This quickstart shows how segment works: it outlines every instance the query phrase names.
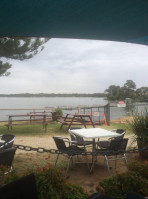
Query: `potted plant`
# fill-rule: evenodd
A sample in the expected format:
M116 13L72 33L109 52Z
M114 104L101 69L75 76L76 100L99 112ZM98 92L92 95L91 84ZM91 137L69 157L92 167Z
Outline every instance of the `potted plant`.
M57 121L57 119L61 118L63 114L63 113L62 109L58 107L58 108L55 109L53 113L52 111L52 119L55 121Z
M134 140L138 141L137 142L138 149L141 149L145 147L148 147L148 110L144 110L146 111L140 114L137 114L133 116L133 121L131 122L129 122L129 126L132 131L134 135ZM141 157L147 159L148 159L148 151L143 151L143 150L139 152Z

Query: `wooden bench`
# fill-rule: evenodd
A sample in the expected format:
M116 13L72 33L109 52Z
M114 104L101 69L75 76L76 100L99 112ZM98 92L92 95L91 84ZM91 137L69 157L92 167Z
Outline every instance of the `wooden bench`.
M65 121L61 119L57 119L57 121L64 125L69 125L69 122Z
M46 120L46 116L48 116L44 113L29 113L27 114L13 115L9 115L8 118L8 124L4 125L8 128L8 132L11 128L12 131L12 126L17 125L33 125L37 124L35 125L41 124L43 125L43 129L44 127L46 132L48 123ZM13 120L13 118L23 118L18 120L17 119ZM25 119L25 118L29 118L30 119ZM15 123L18 122L20 123ZM26 124L25 122L26 120ZM21 123L22 122L24 123Z
M20 122L18 123L10 123L12 124L8 123L3 126L6 126L8 128L8 132L10 130L12 130L12 126L25 125L38 125L42 124L43 126L43 122L36 122L36 123L33 121L27 120L29 121L20 120L16 120L12 122ZM47 131L47 128L48 122L45 122L43 128L45 127L45 131ZM37 120L35 121L39 121L41 120ZM22 122L24 123L21 123Z
M67 131L69 130L72 125L84 125L85 129L87 125L91 125L91 126L95 127L95 125L91 119L89 115L86 115L82 114L84 115L77 114L71 115L73 114L67 114L65 118L63 119L58 119L57 121L61 123L60 129L62 129L63 126L66 125L68 126ZM82 119L84 118L82 117L89 118L89 120ZM69 115L73 117L68 117Z

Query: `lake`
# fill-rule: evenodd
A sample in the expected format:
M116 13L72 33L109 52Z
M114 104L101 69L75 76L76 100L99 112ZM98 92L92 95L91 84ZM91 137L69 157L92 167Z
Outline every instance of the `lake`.
M70 106L75 107L83 105L90 106L97 104L98 105L104 105L108 103L108 101L103 98L85 97L29 97L31 98L23 97L0 97L0 121L7 121L8 119L8 115L15 114L25 114L31 111L33 111L39 109L45 109L45 107L55 107ZM29 110L3 110L5 109L31 109Z
M16 97L18 98L8 97L1 97L0 100L0 109L15 109L22 108L39 109L47 107L51 107L66 106L74 106L84 105L91 106L95 104L100 105L104 105L108 103L108 101L103 98L85 97L34 97L30 98L24 97L26 98L22 98Z
M71 106L73 107L82 106L104 105L108 104L108 100L103 99L105 98L85 97L33 97L29 98L25 97L24 98L20 97L14 98L16 97L0 97L0 121L7 121L8 119L8 115L13 114L26 114L31 111L33 111L39 109L45 109L45 107L56 107ZM119 108L115 106L110 108L110 111L111 119L116 119L120 118L129 114L133 111L137 111L139 112L144 111L144 109L148 107L148 104L144 103L136 103L129 107L123 108ZM6 109L13 109L11 110L4 110ZM30 109L28 110L23 110L24 109ZM14 109L19 109L17 110L12 110ZM21 109L23 109L22 110L18 110Z

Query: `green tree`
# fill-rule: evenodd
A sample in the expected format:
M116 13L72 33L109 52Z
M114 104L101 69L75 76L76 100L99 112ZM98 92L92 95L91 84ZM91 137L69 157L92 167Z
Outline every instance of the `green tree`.
M47 42L50 39L42 38L25 38L27 37L21 38L13 38L3 37L5 38L0 38L0 76L5 76L10 74L11 73L6 71L11 68L12 65L8 62L12 59L19 60L29 59L36 55L36 54L44 49L43 44Z
M130 98L135 98L135 94L136 86L135 82L131 80L127 80L125 84L124 85L123 89L125 97Z
M136 85L134 81L130 80L129 81L128 79L124 85L125 88L131 90L135 90L136 89Z
M137 88L136 93L137 99L141 101L148 101L148 87L142 87L138 89Z
M107 94L107 99L110 100L125 100L125 98L132 98L132 99L136 98L136 86L135 82L134 82L131 80L127 80L125 84L122 87L114 85L109 86L109 88L105 90L105 92L103 93Z
M110 86L109 87L109 88L105 90L106 95L107 93L107 98L111 100L119 99L120 97L120 86L112 85Z
M148 87L142 87L138 89L137 88L136 93L139 95L148 95Z

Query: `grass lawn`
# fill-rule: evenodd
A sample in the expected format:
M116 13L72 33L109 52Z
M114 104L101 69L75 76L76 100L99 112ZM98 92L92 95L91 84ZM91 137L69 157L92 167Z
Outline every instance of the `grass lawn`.
M7 123L5 122L1 122L0 125L0 134L4 134L9 133L13 134L17 136L39 136L46 135L67 134L66 132L67 130L67 126L63 126L63 127L61 130L60 127L61 124L54 121L50 120L48 125L47 127L47 131L46 133L41 124L37 125L24 125L22 124L24 123L20 122L21 125L19 125L13 126L12 130L8 130L6 126L3 126ZM109 126L102 125L100 126L96 126L96 127L101 128L108 129L106 130L117 129L126 129L126 134L131 134L131 133L126 124L120 123L114 123ZM88 128L93 128L90 126L88 126ZM83 128L85 127L83 126L79 126ZM70 127L74 127L76 126L72 126Z

